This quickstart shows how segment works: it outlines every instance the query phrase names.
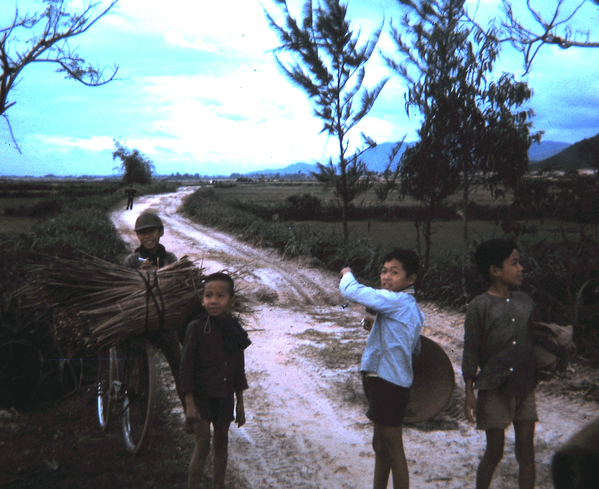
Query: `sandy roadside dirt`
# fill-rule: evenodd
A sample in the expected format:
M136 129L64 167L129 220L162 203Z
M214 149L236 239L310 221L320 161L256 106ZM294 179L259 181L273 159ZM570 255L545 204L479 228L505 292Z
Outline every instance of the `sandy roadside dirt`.
M191 222L176 213L181 197L194 190L183 188L178 193L139 198L131 211L119 211L113 214L115 224L133 250L138 243L131 229L138 214L147 208L157 211L163 218L167 230L161 242L180 257L186 255L211 272L224 269L243 270L245 280L239 284L244 294L252 299L255 312L244 321L253 343L246 351L246 367L250 388L245 394L248 423L242 428L231 426L230 435L228 480L235 480L235 487L260 489L277 488L346 488L363 489L371 487L374 459L371 443L372 428L365 414L358 374L359 358L366 340L366 334L358 325L364 311L361 306L345 303L338 292L336 275L311 268L300 260L283 260L273 251L253 248L227 235ZM456 375L456 386L450 406L432 420L404 428L404 439L412 488L473 488L476 467L484 449L485 437L462 417L463 384L460 371L463 315L420 304L426 316L424 334L439 343L451 358ZM555 448L597 414L597 404L548 394L544 391L537 396L540 421L537 427L537 488L551 488L550 464ZM508 429L505 456L494 478L493 489L517 487L513 429ZM331 350L348 353L344 356L328 355ZM182 416L180 409L174 413Z

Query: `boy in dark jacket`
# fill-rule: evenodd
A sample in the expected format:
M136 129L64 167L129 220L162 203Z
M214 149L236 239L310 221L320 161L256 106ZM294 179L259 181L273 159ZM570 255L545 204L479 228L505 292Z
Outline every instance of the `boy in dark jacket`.
M205 462L210 450L210 424L214 429L214 489L223 489L228 455L228 432L231 421L235 421L241 428L245 423L245 414L243 400L243 391L248 387L245 374L244 349L252 343L238 321L228 314L234 302L234 283L230 276L223 273L215 273L205 279L203 303L205 311L189 324L184 344L180 370L181 389L185 399L186 409L186 428L195 433L195 446L189 468L188 488L199 488L203 477ZM238 401L235 408L234 395Z

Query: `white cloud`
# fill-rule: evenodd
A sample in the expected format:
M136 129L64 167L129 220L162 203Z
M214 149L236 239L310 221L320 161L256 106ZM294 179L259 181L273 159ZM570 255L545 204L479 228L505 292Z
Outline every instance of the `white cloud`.
M214 2L191 0L170 0L166 6L164 0L128 0L119 5L118 11L127 19L130 29L160 35L168 42L181 47L190 48L211 52L228 52L259 53L272 48L275 37L268 27L260 3L256 0L221 0Z
M108 137L102 136L97 137L93 136L89 138L80 138L61 136L51 136L40 134L32 135L28 137L35 139L45 147L46 147L46 151L56 150L61 151L67 151L76 148L94 151L100 151L113 148L114 143L112 139Z

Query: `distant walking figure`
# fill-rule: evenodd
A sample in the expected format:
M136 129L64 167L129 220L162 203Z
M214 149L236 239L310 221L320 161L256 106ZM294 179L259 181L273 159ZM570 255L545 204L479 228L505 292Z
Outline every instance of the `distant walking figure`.
M133 206L133 202L136 191L132 186L133 185L129 185L129 186L125 191L125 193L127 197L127 205L126 210L132 210Z

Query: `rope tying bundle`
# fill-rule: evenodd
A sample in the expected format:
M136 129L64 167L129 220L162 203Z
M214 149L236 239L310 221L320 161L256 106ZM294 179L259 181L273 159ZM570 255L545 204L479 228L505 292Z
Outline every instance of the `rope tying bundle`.
M157 271L156 270L150 271L146 271L145 275L139 270L137 270L146 286L146 323L145 328L147 333L149 330L149 318L150 302L153 302L159 319L159 331L162 331L164 326L165 310L165 305L162 293L160 288ZM154 280L152 282L152 276Z

